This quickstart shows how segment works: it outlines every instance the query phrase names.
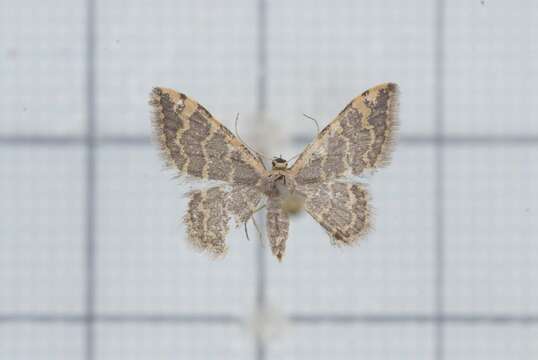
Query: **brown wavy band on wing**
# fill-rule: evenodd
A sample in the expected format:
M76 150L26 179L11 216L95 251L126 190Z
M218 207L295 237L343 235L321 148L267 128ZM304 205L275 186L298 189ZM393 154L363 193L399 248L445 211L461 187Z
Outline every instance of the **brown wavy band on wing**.
M343 177L359 175L368 170L372 170L385 165L389 162L398 125L397 118L398 96L398 88L396 84L386 83L375 87L366 91L351 102L344 109L329 125L322 130L316 138L305 150L293 165L290 171L298 184L309 184L322 182Z
M177 169L180 176L185 175L208 180L219 180L234 184L255 186L268 174L260 161L224 126L213 117L204 107L188 97L171 89L157 87L151 92L150 103L153 108L153 121L155 137L160 146L163 157L168 165Z

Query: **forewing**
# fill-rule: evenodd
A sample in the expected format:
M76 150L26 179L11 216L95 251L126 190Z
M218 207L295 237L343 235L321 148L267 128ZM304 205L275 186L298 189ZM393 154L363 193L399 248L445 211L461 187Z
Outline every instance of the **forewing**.
M397 125L398 88L396 84L386 83L367 90L348 104L340 114L326 127L320 132L316 138L303 152L291 168L291 173L295 178L298 184L309 184L318 183L342 177L361 175L364 171L374 169L388 163L392 149Z
M153 124L156 137L159 143L164 157L168 165L177 169L181 175L194 177L200 179L225 181L232 184L248 185L253 186L259 183L261 178L267 176L267 172L260 161L224 126L220 123L202 106L192 99L171 89L157 87L152 90L150 101L154 111Z
M308 185L297 188L305 196L305 209L328 233L337 245L350 245L356 242L370 230L371 226L370 209L368 204L369 196L365 187L356 183L334 182Z
M286 241L288 237L289 221L288 215L281 206L281 202L279 197L269 197L267 203L267 233L272 252L281 261L285 251Z

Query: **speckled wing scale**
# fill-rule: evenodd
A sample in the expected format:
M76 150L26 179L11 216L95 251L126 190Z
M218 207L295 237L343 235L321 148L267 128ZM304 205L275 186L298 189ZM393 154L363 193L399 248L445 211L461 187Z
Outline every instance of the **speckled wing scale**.
M189 178L220 181L221 185L190 192L188 210L184 218L190 243L199 249L218 255L226 251L225 238L229 229L229 221L233 218L237 225L247 222L265 198L267 207L267 233L273 254L280 260L284 254L289 225L290 204L296 204L298 197L303 207L328 233L335 244L351 245L364 236L371 227L371 213L368 202L369 196L365 186L359 183L356 177L388 164L397 128L398 90L396 84L386 83L367 90L348 104L329 125L324 128L289 169L285 160L281 159L274 163L271 171L266 170L258 156L254 154L204 108L192 99L171 89L155 88L152 93L150 102L154 110L153 120L156 137L167 164L177 170L180 176Z
M327 232L335 245L352 245L371 229L371 211L368 203L369 195L364 185L341 182L334 181L320 184L312 184L298 187L298 191L304 194L306 199L305 204L305 209Z
M189 199L188 210L185 215L184 220L187 225L187 233L189 242L197 249L217 255L225 253L226 249L225 238L228 232L230 215L225 206L226 191L220 187L212 187L212 188L194 191L189 194Z
M397 129L398 89L396 84L386 82L368 90L350 102L331 123L321 131L317 137L299 157L290 170L297 184L297 191L305 195L305 209L328 233L336 244L350 245L355 243L368 232L372 226L371 211L368 204L369 196L365 187L352 178L386 165L389 163Z
M261 194L257 191L251 188L241 187L233 187L229 190L227 186L216 186L208 189L204 189L192 191L188 194L189 198L188 210L184 217L184 221L187 226L187 232L189 243L199 250L205 251L217 256L225 253L227 249L225 242L225 238L229 230L229 222L232 216L235 220L236 225L246 222L252 215L261 198Z
M268 175L266 170L260 162L229 130L216 120L212 116L204 107L186 96L171 89L161 88L154 88L151 95L150 103L153 107L154 113L153 119L155 134L163 155L168 165L177 169L179 174L206 180L218 180L239 185L247 185L254 186L260 182L262 178Z
M248 220L261 198L261 194L255 188L268 174L262 163L225 127L215 119L205 108L186 96L171 89L157 87L153 89L149 102L153 107L153 121L155 136L167 165L177 170L180 176L190 179L215 180L227 183L224 185L189 193L189 205L187 214L184 218L189 240L195 247L217 255L225 253L225 240L231 215L238 222L244 222Z
M368 90L348 104L332 122L320 132L316 139L311 143L299 157L292 167L290 171L298 184L321 183L333 179L361 175L366 171L375 169L385 165L389 162L397 127L398 88L396 84L386 83Z

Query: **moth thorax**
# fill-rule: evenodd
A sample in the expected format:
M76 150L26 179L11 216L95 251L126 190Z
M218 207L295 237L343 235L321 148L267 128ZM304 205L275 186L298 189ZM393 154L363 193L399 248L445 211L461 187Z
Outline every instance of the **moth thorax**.
M280 157L279 157L272 159L272 169L275 170L283 170L287 169L288 165L288 162L284 159Z

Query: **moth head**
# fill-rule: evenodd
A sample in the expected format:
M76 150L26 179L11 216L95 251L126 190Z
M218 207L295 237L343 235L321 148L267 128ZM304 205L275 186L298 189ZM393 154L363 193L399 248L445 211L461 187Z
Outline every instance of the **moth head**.
M280 157L274 157L272 161L272 169L275 170L283 170L287 169L288 165L288 162L284 159Z

